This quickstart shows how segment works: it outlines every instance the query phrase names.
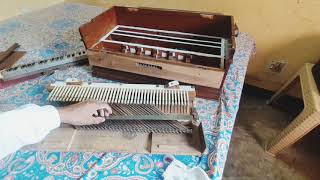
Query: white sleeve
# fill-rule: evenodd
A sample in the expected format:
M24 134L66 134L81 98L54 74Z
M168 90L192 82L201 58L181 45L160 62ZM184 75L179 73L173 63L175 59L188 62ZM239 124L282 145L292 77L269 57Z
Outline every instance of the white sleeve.
M60 117L58 112L56 108L52 106L40 106L33 104L29 104L16 109L11 111L0 113L0 159L1 159L23 147L23 146L40 142L50 131L60 126Z

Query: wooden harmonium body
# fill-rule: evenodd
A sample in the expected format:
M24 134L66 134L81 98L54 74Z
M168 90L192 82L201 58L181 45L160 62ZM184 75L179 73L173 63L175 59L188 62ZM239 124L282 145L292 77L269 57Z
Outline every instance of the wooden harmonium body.
M80 27L80 32L85 45L88 50L89 62L93 67L93 74L97 76L133 83L166 83L171 80L176 80L183 83L195 85L198 97L213 99L219 99L220 90L233 57L235 46L236 27L232 16L227 16L219 14L196 12L143 8L113 7Z
M54 102L64 102L68 103L89 100L103 101L109 103L113 111L112 115L106 118L105 122L93 125L69 127L69 126L59 128L48 135L44 141L36 145L30 146L31 149L69 151L83 151L106 152L112 151L138 153L172 154L201 155L205 152L206 148L202 126L198 121L198 116L194 107L195 89L190 86L180 86L176 89L168 88L162 85L140 84L97 83L74 83L56 82L47 87L51 91L47 100Z

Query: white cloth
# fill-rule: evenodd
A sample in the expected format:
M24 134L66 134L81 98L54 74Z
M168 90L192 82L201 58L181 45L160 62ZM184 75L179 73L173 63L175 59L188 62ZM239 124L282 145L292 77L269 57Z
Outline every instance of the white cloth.
M163 174L164 179L167 180L210 180L208 176L203 169L199 167L195 167L191 168L187 167L186 165L179 161L175 159L171 162L171 163L167 168Z
M40 106L33 104L29 104L19 107L18 109L6 112L0 113L0 159L1 159L23 147L23 146L40 142L50 131L60 126L60 118L59 113L55 107L51 106Z

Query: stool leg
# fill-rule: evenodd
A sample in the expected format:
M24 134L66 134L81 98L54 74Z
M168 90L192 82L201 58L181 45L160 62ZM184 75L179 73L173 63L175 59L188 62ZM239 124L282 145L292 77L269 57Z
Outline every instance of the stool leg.
M320 124L320 113L313 110L308 109L304 110L303 111L303 112L299 114L297 118L291 123L281 132L274 138L269 143L266 148L266 151L272 155L276 154L285 148L299 140L301 138Z
M283 93L293 85L294 85L294 82L299 78L299 74L297 73L293 76L283 85L281 87L267 102L267 104L272 104L272 102L276 101Z

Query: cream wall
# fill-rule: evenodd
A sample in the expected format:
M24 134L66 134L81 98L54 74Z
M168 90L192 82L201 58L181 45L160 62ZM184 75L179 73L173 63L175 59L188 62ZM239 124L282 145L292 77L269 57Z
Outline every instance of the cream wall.
M305 62L316 62L320 55L320 1L318 0L223 0L90 0L65 0L71 2L79 2L108 7L115 5L139 6L193 10L201 11L218 12L233 15L241 31L247 32L255 38L257 46L257 53L254 59L250 63L248 73L246 79L246 83L273 90L277 88ZM266 67L271 60L280 60L289 61L284 70L279 74L269 73Z
M113 5L136 6L154 7L176 9L196 10L199 11L218 12L233 15L241 31L247 32L255 38L257 46L257 53L254 59L250 63L246 80L247 83L272 90L276 89L305 62L316 62L320 55L320 0L283 0L279 1L275 0L64 0L68 2L78 2L109 7ZM26 1L20 0L1 0L0 15L0 20L21 13L21 12L45 7L55 3L61 2L63 0L30 0ZM266 67L271 60L283 60L289 62L281 74L269 73Z
M0 21L3 20L7 19L14 16L38 9L44 8L57 3L62 2L64 1L62 0L1 0L0 3Z

